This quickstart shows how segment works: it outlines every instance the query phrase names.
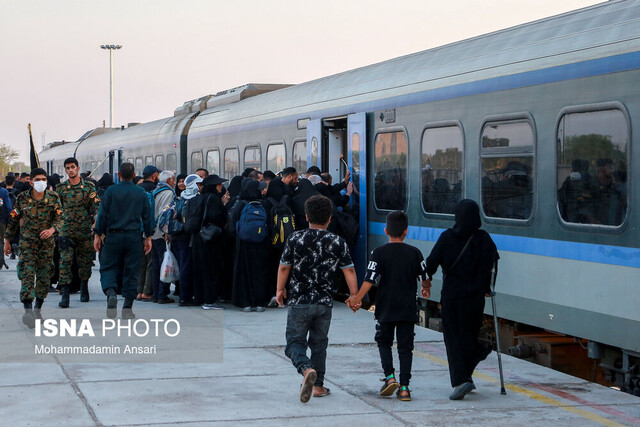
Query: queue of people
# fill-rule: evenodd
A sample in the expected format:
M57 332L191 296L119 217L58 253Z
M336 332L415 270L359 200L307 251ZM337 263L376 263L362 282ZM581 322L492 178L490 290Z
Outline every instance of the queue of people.
M431 279L439 267L443 269L442 320L453 393L448 397L457 401L476 388L471 377L476 365L489 354L491 349L478 343L485 297L491 293L490 277L499 257L493 240L481 227L478 203L465 198L455 207L455 225L442 234L426 260L418 249L403 242L408 232L408 216L399 210L388 214L385 231L390 241L371 253L364 282L358 285L349 247L355 221L349 221L349 199L353 189L348 172L343 182L332 186L332 177L312 166L302 178L292 166L277 174L248 169L225 185L227 180L202 168L185 177L147 164L137 185L133 163L120 164L118 185L107 175L99 180L106 188L99 197L95 184L80 174L77 160L71 157L63 162L69 180L53 184L43 169L34 169L29 176L29 190L18 193L14 203L0 190L0 200L11 209L4 238L4 255L11 255L13 242L18 235L20 299L24 306L23 322L32 329L49 291L54 247L60 249L60 308L69 308L69 286L75 259L81 283L81 302L89 301L87 283L91 273L91 235L94 251L99 253L101 287L107 298L107 317L117 317L118 293L123 296L122 318L132 319L134 300L166 304L175 302L169 295L170 286L162 269L166 251L175 255L179 269L175 292L181 307L199 306L206 310L223 308L222 303L230 301L245 312L263 312L267 306L288 306L285 353L301 376L300 401L331 394L323 382L336 272L342 271L350 295L346 302L354 312L360 308L367 292L374 286L378 288L375 301L376 337L384 375L380 396L396 395L402 401L412 400L409 388L416 316L416 279L422 282L422 296L430 297ZM392 355L395 334L401 372L396 379Z

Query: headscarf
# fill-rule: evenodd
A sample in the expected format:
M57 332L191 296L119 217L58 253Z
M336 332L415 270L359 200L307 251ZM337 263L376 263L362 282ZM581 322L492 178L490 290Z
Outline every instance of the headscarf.
M279 202L286 193L285 185L282 181L280 177L276 177L270 181L266 194L266 198L272 198Z
M186 188L181 194L182 199L188 200L194 197L198 194L199 190L198 183L202 182L202 179L198 175L194 174L190 174L185 178L185 182Z
M217 183L218 176L217 175L208 175L202 182L203 186L201 194L209 194L207 193L222 195L217 190L218 181Z
M480 228L482 224L481 222L478 203L470 199L462 199L455 208L455 224L452 229L455 234L464 237L468 237Z
M97 187L100 187L105 189L114 184L113 180L110 174L108 173L104 173L102 177L97 181Z
M239 176L234 176L231 180L227 189L229 193L231 199L232 199L240 194L241 190L241 184L243 180L243 176L237 175Z
M50 186L54 191L56 188L60 183L61 182L60 177L57 173L55 173L48 177L48 186Z
M240 194L240 199L248 201L255 201L261 199L260 182L249 178L246 182L247 183L243 182L243 188Z
M179 189L177 184L181 179L184 180L187 176L187 174L178 174L176 177L176 185L175 190L176 196L180 197L181 194L183 190Z

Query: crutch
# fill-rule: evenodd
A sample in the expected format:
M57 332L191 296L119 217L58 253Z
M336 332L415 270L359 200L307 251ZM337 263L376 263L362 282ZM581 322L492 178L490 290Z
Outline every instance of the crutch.
M496 341L496 350L498 359L501 388L500 395L506 395L506 392L504 384L503 370L501 356L499 334L498 321L496 309L495 296L496 295L495 288L495 283L497 278L498 266L498 261L496 260L494 264L494 268L492 269L491 288L490 296L491 296L493 314L495 331Z

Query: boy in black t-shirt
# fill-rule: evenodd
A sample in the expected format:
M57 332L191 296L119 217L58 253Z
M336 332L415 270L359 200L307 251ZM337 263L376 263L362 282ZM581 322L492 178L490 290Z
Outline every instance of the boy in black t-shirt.
M330 393L329 389L323 386L328 338L333 302L333 284L337 270L342 270L352 296L357 292L357 278L346 242L340 237L326 230L331 218L333 207L331 200L323 196L317 195L309 198L304 206L309 228L292 233L285 243L279 266L276 299L280 306L286 297L288 309L285 352L304 379L300 392L300 400L304 403L308 402L312 394L316 398L326 396ZM311 358L307 357L307 348L311 349Z
M377 321L375 339L378 345L382 366L385 376L380 395L389 396L397 390L397 398L403 401L411 401L411 396L408 388L411 375L412 356L414 337L414 326L417 320L417 306L416 302L417 286L416 280L421 278L425 294L431 294L426 281L426 267L420 250L403 242L408 232L408 216L401 211L394 211L387 216L385 232L389 237L389 243L375 249L371 254L365 279L357 295L349 298L346 303L354 312L360 307L362 299L373 286L377 286L375 305L375 317ZM400 383L397 382L393 365L392 348L394 337L394 330L397 338L397 345L400 364Z

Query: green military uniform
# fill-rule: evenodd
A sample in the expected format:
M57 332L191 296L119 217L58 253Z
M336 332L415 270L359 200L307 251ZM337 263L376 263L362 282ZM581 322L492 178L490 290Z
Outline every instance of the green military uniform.
M74 253L77 260L80 280L85 281L91 277L92 262L95 254L93 244L91 227L100 205L100 200L96 193L95 185L91 181L86 181L81 178L79 184L73 185L68 181L59 185L56 190L60 198L63 209L62 217L64 221L59 235L63 238L59 245L60 251L60 278L59 282L61 286L69 285L73 280L72 268Z
M53 227L58 232L62 226L62 210L59 195L46 189L43 199L38 201L32 197L33 190L28 190L20 193L17 197L15 206L10 215L10 219L6 232L6 238L13 239L19 227L20 231L19 246L20 253L18 265L18 277L21 282L20 298L21 302L29 302L36 298L44 300L48 294L48 290L52 273L54 242L53 237L45 240L40 238L40 232Z

